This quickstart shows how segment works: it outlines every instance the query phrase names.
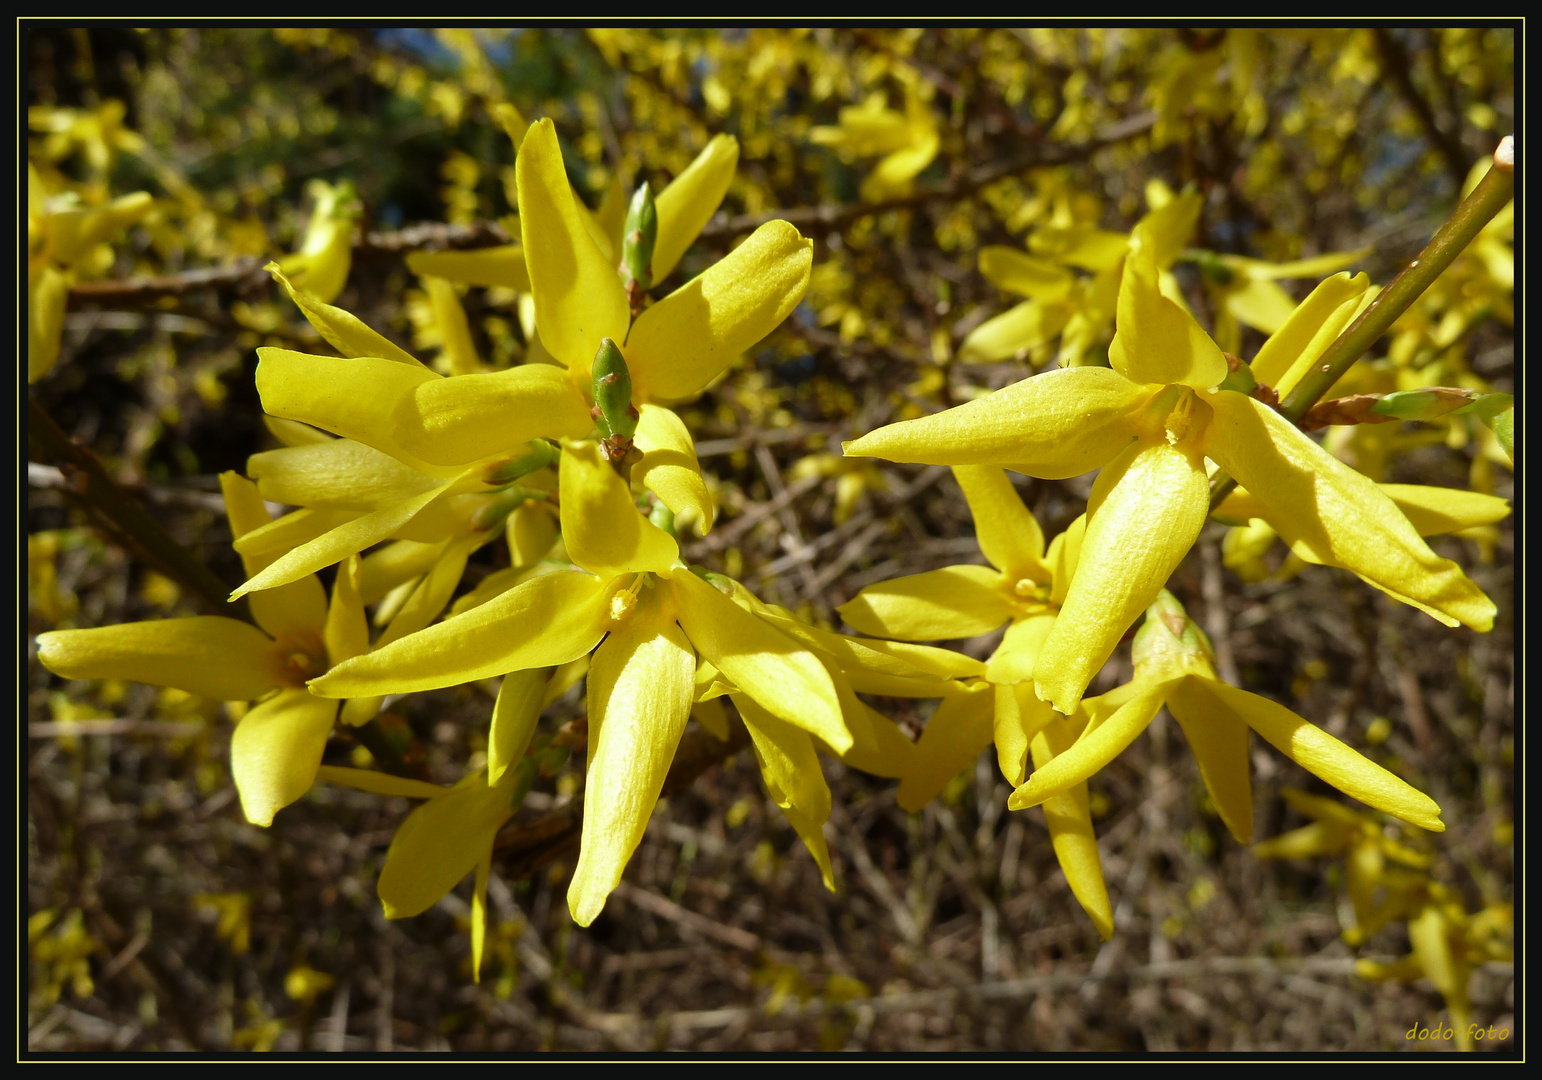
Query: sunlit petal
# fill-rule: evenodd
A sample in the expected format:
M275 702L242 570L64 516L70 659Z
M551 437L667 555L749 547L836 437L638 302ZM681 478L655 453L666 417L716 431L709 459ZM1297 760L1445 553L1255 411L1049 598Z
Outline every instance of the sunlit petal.
M1014 582L1025 578L1040 584L1049 584L1051 573L1044 559L1045 544L1041 529L1003 470L996 466L953 466L953 471L968 502L981 550L989 562Z
M322 765L318 770L316 780L354 789L387 796L417 799L433 799L445 794L448 789L428 782L371 770Z
M589 754L580 855L568 892L569 912L581 927L592 923L621 877L624 867L641 840L691 711L696 655L678 626L653 604L614 630L593 656L588 679Z
M512 815L510 784L489 786L480 772L463 778L456 786L418 807L401 823L388 850L377 888L388 920L418 915L439 901L484 858L499 827Z
M1285 322L1261 347L1251 363L1252 374L1257 381L1269 385L1283 396L1315 362L1349 323L1369 285L1368 276L1339 273L1324 280L1298 305Z
M897 795L899 807L915 813L937 796L954 776L970 765L993 740L994 691L988 683L979 682L943 698L927 724L916 746L913 770L902 778Z
M843 445L847 456L880 457L895 461L937 464L996 464L1048 479L1064 479L1104 466L1135 438L1139 412L1154 390L1131 381L1109 368L1075 367L1045 372L941 413L889 425Z
M325 619L327 602L322 586L314 577L306 576L281 587L253 596L249 602L253 618L262 629L272 637L294 637L305 634L314 635ZM219 476L233 539L238 541L249 532L271 524L271 519L257 485L228 470ZM265 558L242 553L242 560L248 575L260 572L269 562Z
M219 701L249 701L294 681L272 639L250 623L224 617L202 616L132 623L88 629L52 631L37 635L38 659L50 672L68 679L118 679L171 687Z
M335 665L369 650L369 630L359 589L360 561L357 556L351 556L339 565L330 605L326 613L323 638L330 664Z
M988 363L1012 358L1023 352L1033 349L1053 339L1064 328L1075 310L1069 303L1025 300L982 323L968 334L958 347L957 358L963 362Z
M517 243L470 250L420 251L407 253L406 261L410 270L417 275L430 275L475 286L508 288L525 294L531 291L523 250Z
M543 344L564 364L587 372L603 337L623 341L630 321L629 305L615 266L594 241L576 203L566 175L553 121L546 119L531 125L517 158L516 169L523 248Z
M518 762L524 755L538 723L552 671L548 668L536 668L510 673L503 678L495 704L488 736L488 784L497 784L510 766Z
M667 574L679 556L677 541L642 516L632 498L629 487L603 457L596 442L569 442L564 445L560 467L560 512L562 532L568 555L576 564L606 580L629 571Z
M439 467L463 465L488 456L523 447L531 438L579 438L594 428L588 405L565 372L551 365L527 364L502 371L460 375L419 385L400 401L392 416L394 439L411 454Z
M805 295L812 266L812 243L785 221L775 220L765 223L733 251L640 315L623 346L634 384L634 400L675 400L693 396L735 359L781 323Z
M642 460L632 467L632 482L641 484L653 492L677 515L689 511L695 516L698 534L704 534L710 529L714 514L714 506L701 472L690 433L676 414L667 408L645 403L639 408L640 418L633 442L643 455Z
M1226 291L1224 303L1227 311L1241 323L1267 334L1274 334L1285 325L1297 306L1293 297L1275 282L1268 280L1249 280L1239 288Z
M1215 807L1234 838L1243 845L1251 842L1253 830L1253 807L1247 727L1230 713L1217 713L1210 699L1195 691L1194 687L1205 680L1196 675L1188 675L1175 686L1167 701L1168 708L1183 730Z
M1126 260L1117 303L1117 331L1108 353L1113 369L1134 382L1144 384L1180 384L1202 389L1214 386L1227 377L1227 363L1219 348L1192 316L1160 293L1154 252L1149 245L1137 245Z
M395 500L406 499L438 486L439 480L407 466L385 453L352 439L340 438L298 447L290 447L254 454L248 460L247 470L266 500L297 506L321 506L369 512Z
M1013 615L1013 608L1000 587L1001 574L985 566L960 565L889 580L864 588L854 599L837 609L844 620L861 633L907 640L939 640L970 637L996 629Z
M1064 298L1075 283L1075 276L1056 263L1028 255L1014 248L996 245L982 248L979 253L978 264L981 275L997 287L1038 301L1049 302Z
M338 710L337 702L318 698L301 689L288 690L252 708L239 721L231 737L230 768L246 819L256 825L269 826L276 812L302 796L314 783L322 754Z
M1110 939L1113 932L1113 917L1090 813L1087 787L1084 781L1044 801L1042 805L1056 858L1074 894L1104 940ZM1041 769L1073 745L1071 732L1064 719L1056 718L1033 737L1031 745L1035 769Z
M738 141L732 136L719 134L713 137L697 157L656 196L655 203L658 219L658 228L651 271L655 282L662 282L670 273L721 203L735 172L739 155Z
M1026 772L1030 745L1037 734L1058 715L1049 704L1038 699L1029 683L1010 685L996 684L994 688L995 706L993 734L1000 769L1005 778L1015 787L1022 785Z
M385 337L369 327L351 313L320 300L310 291L295 287L276 264L269 264L267 270L279 283L318 333L346 358L379 357L415 368L423 368L421 362Z
M330 697L354 697L432 689L493 677L517 670L564 664L590 651L604 634L603 583L588 574L560 572L535 577L487 602L394 643L344 663L310 685L316 693Z
M1126 702L1105 718L1094 717L1074 745L1041 768L1037 768L1026 784L1018 788L1009 799L1009 809L1028 808L1083 782L1119 755L1150 723L1162 705L1172 680L1160 682L1142 682L1132 685L1133 694Z
M418 584L378 639L375 648L380 648L428 626L445 608L462 578L469 555L489 538L487 533L474 533L469 536L452 540L430 571Z
M1017 620L1009 625L1001 643L989 659L985 675L990 682L998 684L1016 684L1030 679L1040 651L1055 622L1056 612L1048 610L1041 614Z

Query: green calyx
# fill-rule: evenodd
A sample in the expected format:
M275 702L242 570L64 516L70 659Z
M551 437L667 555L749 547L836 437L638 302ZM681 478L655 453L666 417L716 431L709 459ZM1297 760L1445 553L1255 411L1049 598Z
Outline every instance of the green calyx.
M628 368L619 348L611 338L604 338L596 354L592 368L594 406L592 413L597 428L603 440L623 439L629 443L638 425L638 414L632 405L632 382Z
M1214 652L1207 635L1188 617L1183 605L1165 588L1147 609L1144 622L1133 638L1132 659L1137 669L1150 667L1171 668L1214 667Z
M644 182L633 195L625 221L623 235L622 268L630 280L629 291L645 291L653 285L652 265L658 230L658 214L649 184Z

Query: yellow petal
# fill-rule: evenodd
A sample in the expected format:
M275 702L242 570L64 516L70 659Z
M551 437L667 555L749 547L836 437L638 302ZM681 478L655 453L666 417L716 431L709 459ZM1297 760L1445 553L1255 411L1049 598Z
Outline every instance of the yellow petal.
M494 454L523 449L531 438L579 438L594 429L588 405L564 371L551 365L528 364L502 371L461 375L419 385L399 401L392 415L392 437L407 453L439 467L461 466Z
M329 662L333 666L369 650L369 629L359 591L360 561L357 556L351 556L339 565L329 608L325 614L324 641Z
M854 736L860 729L864 737L855 740L847 751L837 754L821 741L819 747L849 766L876 776L898 779L909 774L915 768L916 746L892 721L856 699L853 708L845 714Z
M995 706L993 736L997 751L998 763L1004 777L1015 787L1023 784L1031 744L1036 735L1057 716L1048 703L1039 700L1028 683L994 686Z
M480 287L501 287L524 293L532 291L523 250L518 243L471 250L422 251L409 253L406 258L408 268L415 274L432 276Z
M1139 413L1153 391L1105 367L1076 367L1045 372L941 413L890 425L843 445L847 456L880 457L894 461L939 464L1002 464L1047 479L1065 479L1099 468L1118 454L1135 436Z
M1112 368L1137 384L1181 384L1202 390L1214 386L1227 377L1227 362L1213 340L1186 311L1160 293L1154 253L1150 245L1138 245L1127 258L1117 302L1117 331L1108 353Z
M327 602L321 582L308 575L282 587L253 596L249 602L253 619L266 633L275 638L314 635L326 618ZM220 479L233 539L238 540L252 531L272 523L258 486L232 472L221 473ZM259 572L271 561L260 556L254 557L243 552L243 564L249 575Z
M1198 191L1190 191L1176 197L1159 207L1155 207L1140 220L1131 234L1132 246L1145 246L1150 250L1155 268L1167 271L1180 253L1192 242L1205 199Z
M548 503L531 501L522 504L506 519L505 536L510 555L511 568L516 570L536 564L550 553L558 538L558 520Z
M897 795L898 806L910 812L918 811L939 794L952 778L975 760L983 749L993 742L994 690L988 683L978 682L942 699L916 745L913 770L902 778Z
M699 700L694 703L691 712L691 717L714 737L721 741L727 742L730 734L726 710L718 699Z
M1252 374L1257 381L1268 385L1284 396L1337 338L1354 316L1370 284L1367 276L1338 273L1322 281L1260 348L1251 364Z
M1368 258L1375 251L1371 246L1357 250L1331 253L1278 263L1235 256L1222 256L1222 261L1230 268L1252 279L1261 280L1300 278L1313 278L1334 274Z
M219 701L244 701L256 699L278 687L293 684L292 673L286 669L272 639L252 624L224 617L204 616L124 624L90 629L53 631L37 635L38 659L50 672L68 679L119 679L175 688Z
M232 594L232 599L255 590L270 589L302 578L386 539L432 503L453 493L450 485L442 485L420 495L400 501L342 524L314 540L295 548L249 579Z
M1118 756L1150 723L1163 703L1172 681L1139 683L1132 697L1100 723L1092 721L1073 745L1042 767L1037 767L1027 783L1017 788L1009 799L1008 807L1015 810L1029 808L1082 783Z
M1091 818L1086 781L1044 801L1042 805L1056 858L1075 896L1093 922L1103 940L1111 939L1113 931L1113 917ZM1074 741L1065 721L1057 718L1032 738L1032 751L1036 771L1044 767L1056 756L1069 750Z
M427 782L376 771L324 765L318 769L316 780L385 796L419 799L433 799L445 794L449 789Z
M428 574L422 579L380 636L375 647L380 648L424 628L437 618L449 602L463 575L469 555L490 537L485 533L474 533L470 536L454 539L447 547Z
M481 364L464 310L453 284L442 278L430 276L420 279L429 300L434 323L439 332L442 343L438 366L452 375L472 374L480 370Z
M689 511L695 516L698 534L703 535L710 529L714 515L714 506L701 472L690 433L675 413L663 407L645 403L639 408L640 417L634 440L636 446L643 454L642 460L632 467L632 482L641 484L653 492L677 515Z
M413 497L440 485L440 479L417 471L378 450L352 439L342 438L296 447L288 447L251 455L247 467L264 499L295 506L320 506L368 512L392 502Z
M302 508L252 530L235 539L233 546L240 555L250 574L257 572L294 548L303 545L360 516L359 511L311 508ZM365 601L372 603L378 596Z
M1029 238L1028 246L1033 253L1093 272L1105 271L1117 265L1127 252L1129 241L1127 234L1085 226L1047 227L1036 230Z
M1375 483L1335 458L1266 405L1237 393L1224 391L1209 397L1215 416L1205 438L1206 453L1268 508L1266 519L1288 543L1308 546L1324 564L1347 568L1376 587L1450 625L1461 623L1485 632L1492 628L1496 607L1452 561L1435 556L1403 514Z
M496 785L510 766L517 763L524 755L538 723L552 670L548 668L536 668L509 673L502 681L495 704L488 737L488 783Z
M1053 570L1053 583L1050 596L1051 604L1062 605L1078 564L1086 527L1086 514L1081 514L1065 530L1051 541L1046 557Z
M1046 303L1035 300L1026 300L982 323L968 334L960 345L957 354L959 360L965 362L988 363L1009 359L1052 340L1068 324L1074 309L1066 303Z
M380 602L385 595L405 582L418 578L427 573L439 560L450 541L446 539L437 543L423 543L403 539L386 545L363 557L359 582L360 593L364 603L370 606Z
M470 928L471 963L474 982L479 984L486 937L486 895L490 876L493 839L489 838L487 845L487 850L478 858L472 894Z
M639 316L623 349L631 370L635 401L684 399L696 395L733 360L760 341L790 314L806 293L812 266L812 244L785 220L768 221L729 254ZM547 323L540 322L544 341Z
M778 805L796 807L806 815L821 824L828 818L831 808L831 793L824 779L812 739L807 732L776 717L746 695L736 694L733 699L750 734L762 773L768 785L774 785L783 797Z
M230 741L230 769L247 821L262 826L271 825L274 814L306 793L313 784L338 709L337 702L318 698L302 689L287 690L249 710L238 723Z
M970 507L980 548L988 561L1014 583L1023 579L1040 584L1049 584L1051 573L1044 560L1044 539L1039 525L1018 494L1003 470L996 466L953 466L953 471Z
M738 141L731 135L716 135L688 166L656 196L655 202L658 218L658 227L652 269L654 282L661 282L668 276L720 204L734 175L739 155Z
M649 605L614 630L593 656L588 679L589 753L580 856L567 894L573 921L585 927L596 918L644 833L691 711L696 656L684 634L658 605Z
M1241 844L1251 843L1253 830L1253 807L1247 727L1230 714L1216 712L1208 699L1194 691L1193 686L1204 681L1200 676L1190 675L1180 681L1168 698L1168 709L1180 725L1199 766L1202 777L1219 814L1234 838Z
M630 321L629 304L614 265L593 240L569 185L553 123L548 118L531 125L517 158L516 169L523 246L543 344L565 365L588 372L603 338L624 341Z
M1196 699L1209 697L1211 711L1227 713L1256 730L1264 739L1309 772L1357 800L1426 830L1444 832L1438 805L1427 796L1280 704L1217 681L1190 679L1190 688Z
M853 677L869 674L900 680L938 685L939 681L983 674L984 665L970 657L946 649L873 639L863 639L826 631L797 619L783 609L767 605L755 613L785 633L832 659L843 672ZM936 696L927 693L912 696Z
M1380 488L1403 512L1421 536L1439 535L1499 522L1510 514L1509 500L1475 491L1422 485L1380 484Z
M667 574L679 556L677 541L642 516L633 500L628 486L604 459L596 442L565 442L560 462L560 504L561 530L569 557L578 565L606 580L624 573L650 572Z
M67 276L51 265L45 265L35 274L29 273L28 316L28 383L35 383L50 371L57 360L66 312L70 282Z
M1277 333L1287 322L1297 306L1294 298L1275 282L1266 280L1250 280L1240 287L1226 292L1224 302L1227 311L1241 323L1267 334Z
M438 688L492 677L523 669L564 664L590 651L604 634L604 615L600 603L604 583L587 574L559 572L538 576L482 604L388 646L345 662L311 684L316 693L331 697L355 697Z
M847 623L862 633L903 639L936 640L972 637L995 629L1012 616L1014 610L1000 587L1002 575L987 567L960 565L894 579L864 588L854 599L837 609Z
M1288 858L1301 859L1344 854L1346 837L1343 830L1323 822L1313 822L1308 825L1251 846L1251 852L1255 857L1263 859L1281 859Z
M385 337L369 327L351 313L320 300L309 291L295 287L276 264L271 263L265 268L281 285L321 337L346 357L379 357L413 368L423 368L421 362Z
M1101 473L1094 486L1080 560L1059 616L1041 649L1034 674L1038 693L1061 713L1070 714L1129 626L1145 611L1193 545L1208 513L1209 486L1206 471L1190 445L1155 442L1138 444Z
M1059 300L1066 296L1075 282L1074 275L1052 262L1027 255L1013 248L1002 246L987 246L979 251L978 262L980 274L999 288L1043 302Z
M465 778L453 788L418 807L402 822L389 848L377 887L388 920L414 916L434 905L486 857L499 827L512 815L510 784L490 787L479 772Z
M1057 614L1052 610L1044 613L1015 620L1009 625L1001 643L989 659L986 671L987 680L996 684L1015 684L1030 680L1040 651L1054 624Z
M676 599L680 623L699 655L719 669L732 683L774 715L822 739L839 754L852 747L852 736L843 719L841 706L829 676L819 659L792 639L745 610L694 574L680 571L667 582Z

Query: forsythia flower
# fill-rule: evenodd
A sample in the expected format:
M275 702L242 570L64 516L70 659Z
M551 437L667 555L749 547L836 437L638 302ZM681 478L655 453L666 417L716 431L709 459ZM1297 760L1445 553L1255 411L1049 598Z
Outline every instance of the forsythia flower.
M315 693L331 696L404 692L448 686L515 671L566 664L593 651L588 680L590 752L581 855L568 894L574 919L586 926L597 916L642 835L692 708L699 656L780 722L815 735L839 753L853 745L834 686L824 668L795 641L747 612L679 562L677 542L638 513L629 490L593 442L566 444L560 469L562 535L577 570L541 575L459 615L334 670L312 685Z
M320 582L309 576L250 598L255 625L231 618L212 616L169 619L89 629L54 631L38 635L38 659L48 670L68 679L118 678L170 687L222 701L259 701L240 718L231 740L231 771L248 821L269 826L275 813L311 788L328 737L339 714L339 703L307 692L305 681L369 649L368 629L357 586L357 563L341 567L329 606ZM269 520L256 486L232 472L221 476L232 533L238 537ZM367 699L342 705L344 723L362 723L372 717L379 702ZM244 558L249 573L258 568L250 558Z
M318 180L311 183L310 190L315 204L299 251L281 260L280 268L323 303L328 303L342 291L350 269L354 221L360 210L352 183L345 181L333 185Z
M1134 643L1135 678L1127 685L1083 703L1077 719L1085 718L1085 727L1073 746L1036 771L1008 800L1014 810L1036 805L1086 779L1111 761L1142 732L1165 703L1184 731L1210 796L1232 835L1242 844L1252 840L1253 812L1247 734L1249 727L1302 767L1352 797L1421 828L1444 832L1439 807L1426 795L1279 704L1225 684L1215 676L1209 641L1165 589L1149 609Z
M837 149L843 156L855 158L885 155L862 183L861 196L871 202L909 194L914 179L936 156L940 143L936 122L929 105L912 85L906 89L906 107L903 113L887 108L883 92L875 92L860 105L843 107L839 114L839 125L816 127L810 131L810 141Z
M1112 368L1070 368L1044 373L943 413L889 426L845 445L849 454L937 464L995 464L1044 478L1065 478L1103 467L1092 491L1080 567L1034 669L1038 694L1068 715L1129 626L1154 598L1196 539L1208 513L1207 456L1270 508L1288 541L1307 545L1325 564L1346 567L1376 587L1448 624L1490 629L1496 608L1453 562L1434 555L1394 504L1368 479L1338 461L1273 410L1245 394L1220 386L1228 376L1227 360L1193 318L1159 291L1153 245L1139 239L1125 263L1118 303L1118 327L1110 353ZM1307 324L1334 317L1346 304L1313 303L1319 292L1335 294L1337 278L1325 282L1279 332L1288 340L1313 339Z

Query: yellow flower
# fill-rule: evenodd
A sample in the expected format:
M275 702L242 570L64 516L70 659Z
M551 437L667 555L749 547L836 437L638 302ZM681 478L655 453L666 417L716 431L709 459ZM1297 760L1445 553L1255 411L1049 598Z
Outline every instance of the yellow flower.
M1086 779L1123 751L1165 705L1184 731L1214 805L1234 837L1243 844L1252 840L1253 820L1247 731L1249 727L1299 765L1347 795L1430 832L1444 831L1439 808L1429 797L1281 705L1222 683L1215 675L1208 640L1165 589L1149 609L1134 644L1135 678L1127 685L1084 703L1075 721L1086 724L1073 746L1039 769L1010 797L1009 808L1018 809L1036 805Z
M1189 314L1159 291L1153 244L1139 239L1126 261L1118 301L1118 328L1110 353L1112 368L1068 368L1041 374L946 412L889 426L845 445L849 454L937 464L995 464L1044 478L1065 478L1103 467L1091 494L1081 564L1034 670L1037 692L1069 715L1125 630L1152 601L1193 544L1208 513L1209 482L1204 459L1210 458L1267 506L1291 543L1301 542L1325 562L1349 568L1368 583L1448 624L1490 629L1496 609L1454 563L1434 555L1395 505L1368 479L1338 461L1273 410L1240 392L1218 386L1229 376L1225 357ZM1350 303L1355 284L1342 274L1323 283L1274 338L1314 347L1314 337ZM1254 365L1279 365L1296 378L1304 368L1282 345Z
M698 657L709 663L774 718L818 737L839 753L853 745L836 692L823 666L794 640L748 612L679 562L677 542L638 513L629 489L592 442L565 444L560 469L562 535L576 569L538 576L443 622L334 669L311 686L317 694L340 697L431 689L522 670L566 664L593 652L588 677L590 752L581 856L568 895L574 919L586 926L597 916L644 831L696 696Z
M345 181L332 185L316 179L309 186L314 204L300 250L280 261L280 268L324 304L328 303L342 291L350 269L354 222L360 210L352 183Z
M1001 469L988 466L954 466L973 517L980 546L992 566L958 565L868 586L838 611L848 623L863 633L913 640L969 637L989 632L1010 619L1007 631L982 674L950 690L927 723L896 797L901 808L918 811L994 741L1000 770L1014 786L1022 784L1029 759L1039 769L1070 747L1075 738L1071 725L1030 692L1030 679L1039 651L1058 614L1077 563L1085 520L1080 518L1046 547L1041 530ZM1112 935L1112 913L1092 825L1085 780L1045 801L1044 809L1053 847L1073 892L1105 940Z
M933 161L940 145L938 130L930 107L917 90L912 79L906 89L906 107L903 113L887 108L883 91L874 92L860 105L843 107L839 114L839 125L815 127L809 132L812 143L833 147L848 159L884 155L861 185L862 199L873 202L907 194L911 191L914 178Z
M169 687L221 701L260 701L239 720L231 740L231 770L246 818L254 824L269 826L275 813L303 795L314 781L326 742L339 711L338 702L313 695L305 689L306 680L369 648L368 628L358 590L356 560L341 567L329 606L320 582L309 576L250 598L255 624L218 616L190 617L39 634L38 660L58 676L75 679L122 679ZM268 513L255 486L232 472L220 475L232 532L236 538L268 521ZM361 724L375 714L378 699L345 702L341 713L345 723ZM242 557L249 573L260 568L250 557Z

